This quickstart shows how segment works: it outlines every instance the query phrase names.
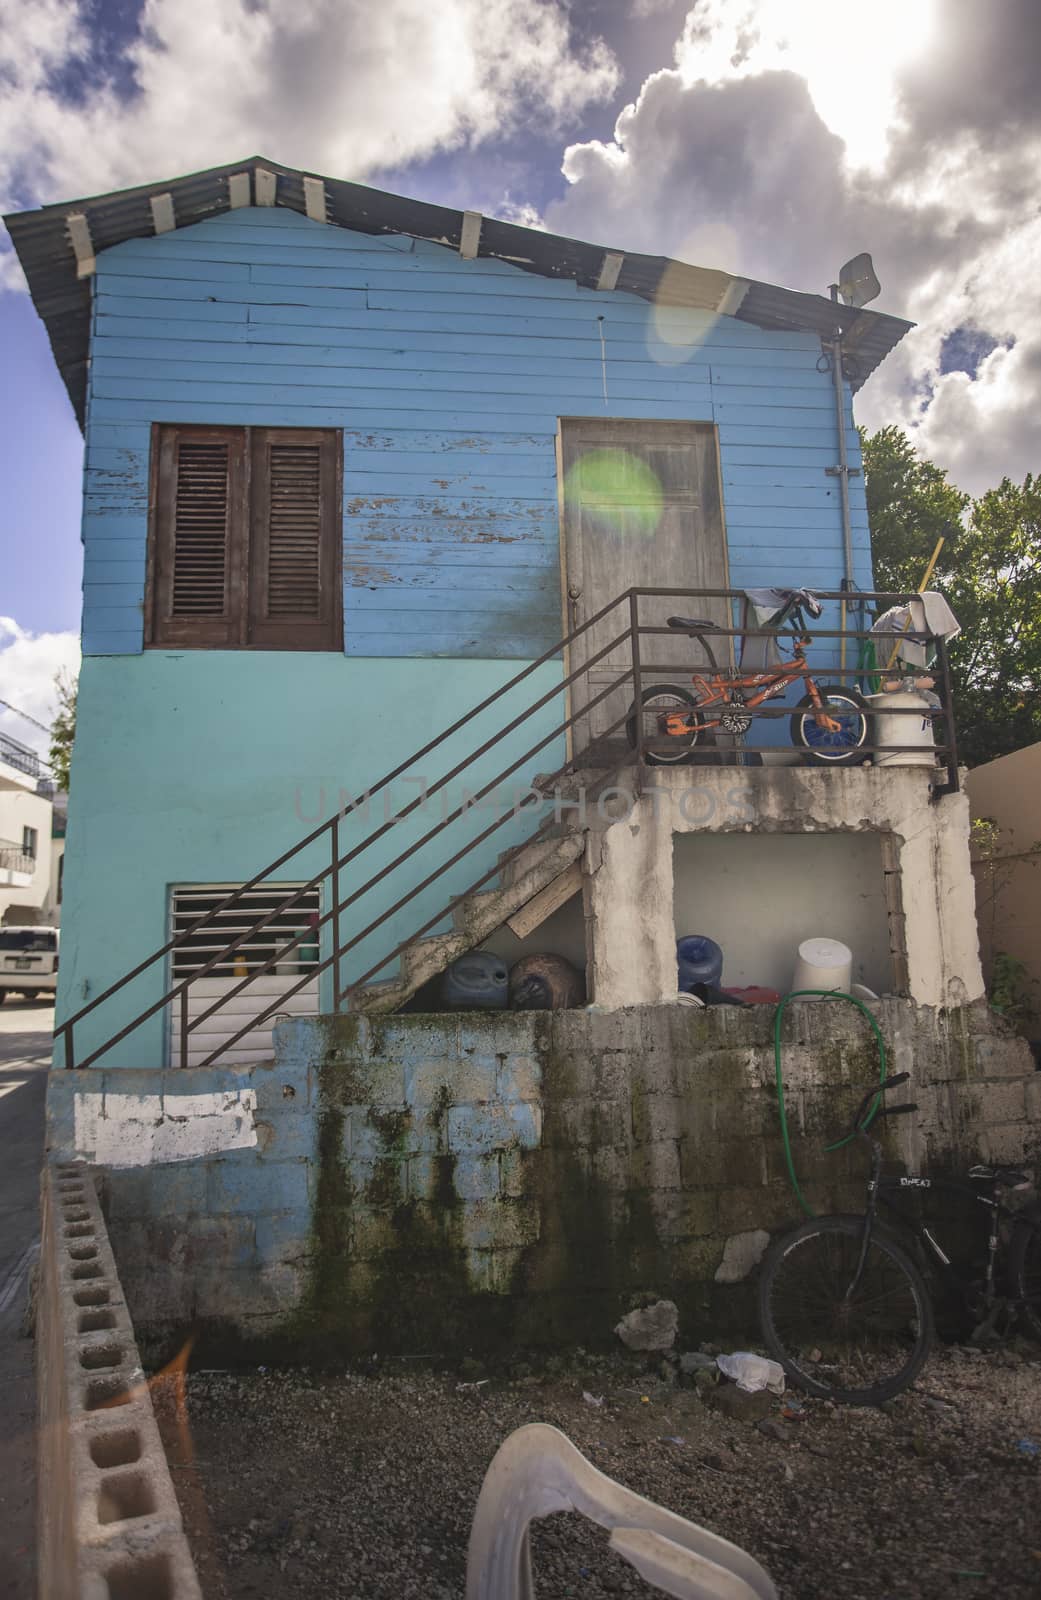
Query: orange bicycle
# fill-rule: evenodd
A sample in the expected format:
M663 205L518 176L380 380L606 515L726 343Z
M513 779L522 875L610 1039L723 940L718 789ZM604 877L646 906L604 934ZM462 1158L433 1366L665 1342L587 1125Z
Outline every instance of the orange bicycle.
M717 623L704 619L669 617L668 626L699 640L711 664L711 675L693 674L694 693L677 684L655 683L642 689L639 725L634 702L626 725L629 744L637 749L641 731L644 756L649 764L681 764L690 760L700 738L715 730L738 736L746 733L759 706L801 681L807 692L790 717L790 740L814 762L829 765L851 765L866 759L865 747L870 747L871 714L866 701L855 689L816 683L804 654L811 641L803 612L819 617L823 609L820 602L805 590L792 591L784 604L765 623L771 634L789 624L795 633L790 660L783 661L774 639L765 639L762 654L769 670L723 673L705 635L720 631Z

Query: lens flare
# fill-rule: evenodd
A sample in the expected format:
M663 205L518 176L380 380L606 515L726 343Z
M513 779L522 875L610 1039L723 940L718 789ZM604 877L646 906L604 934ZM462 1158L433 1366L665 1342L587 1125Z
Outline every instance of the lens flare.
M622 535L652 536L658 526L662 514L663 496L659 478L647 462L622 449L602 449L587 452L570 468L565 481L565 498L570 507L581 507L583 520L591 523L601 531Z

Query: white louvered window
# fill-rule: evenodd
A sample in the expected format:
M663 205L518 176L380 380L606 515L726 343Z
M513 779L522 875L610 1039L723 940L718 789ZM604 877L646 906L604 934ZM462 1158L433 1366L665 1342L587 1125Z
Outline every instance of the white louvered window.
M192 982L188 991L189 1027L186 1065L199 1065L218 1049L221 1062L246 1063L270 1059L272 1016L253 1029L246 1026L277 1002L277 1014L314 1015L318 1009L318 989L320 890L307 890L292 906L276 913L264 928L255 927L300 884L274 883L258 885L193 933L192 925L214 909L238 887L235 883L182 885L171 894L171 937L188 936L171 954L171 977L176 982L200 973L215 956L220 958L210 972ZM181 1066L180 1005L171 1007L170 1065ZM242 944L231 954L223 953L241 938ZM246 1027L242 1038L225 1044ZM203 1015L219 1001L212 1017ZM286 998L286 991L299 985L296 993ZM253 979L235 993L247 976ZM267 972L259 971L271 959Z

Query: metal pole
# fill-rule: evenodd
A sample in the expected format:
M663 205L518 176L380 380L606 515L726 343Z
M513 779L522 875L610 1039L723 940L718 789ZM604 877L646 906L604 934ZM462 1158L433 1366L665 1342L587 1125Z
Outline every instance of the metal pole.
M839 452L838 468L830 469L839 478L843 537L845 578L849 586L854 585L853 556L849 494L849 470L846 434L845 401L842 371L842 338L840 330L831 342L832 367ZM840 643L840 667L844 672L846 665L845 605L843 600L842 637Z
M331 839L332 843L332 870L331 875L332 905L333 979L333 1011L339 1011L341 975L340 971L341 955L339 872L339 812L332 819Z
M188 1065L188 984L181 990L180 1001L180 1067L185 1070Z
M633 590L630 595L630 620L631 648L636 730L636 762L638 767L642 768L644 757L644 744L642 720L642 679L640 655L638 610L638 594Z

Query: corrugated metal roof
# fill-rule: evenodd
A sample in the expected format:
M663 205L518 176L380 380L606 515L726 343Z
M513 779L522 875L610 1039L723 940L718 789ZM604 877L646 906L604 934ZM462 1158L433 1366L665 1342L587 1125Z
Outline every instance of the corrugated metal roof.
M229 177L248 173L254 198L257 169L276 175L276 203L303 214L306 210L304 178L312 176L257 156L227 166L109 194L57 204L4 217L81 427L84 417L90 324L90 277L79 278L67 218L79 214L86 218L95 254L131 238L154 236L155 228L150 202L152 196L170 194L179 228L229 210ZM625 252L616 287L654 303L716 310L769 330L799 329L830 339L838 325L848 337L849 373L856 389L913 324L893 316L837 305L823 295L806 294L661 257ZM463 212L386 193L357 183L324 178L328 223L370 234L407 234L459 248ZM545 277L570 279L589 289L597 286L607 248L486 217L481 228L479 256L495 258Z

